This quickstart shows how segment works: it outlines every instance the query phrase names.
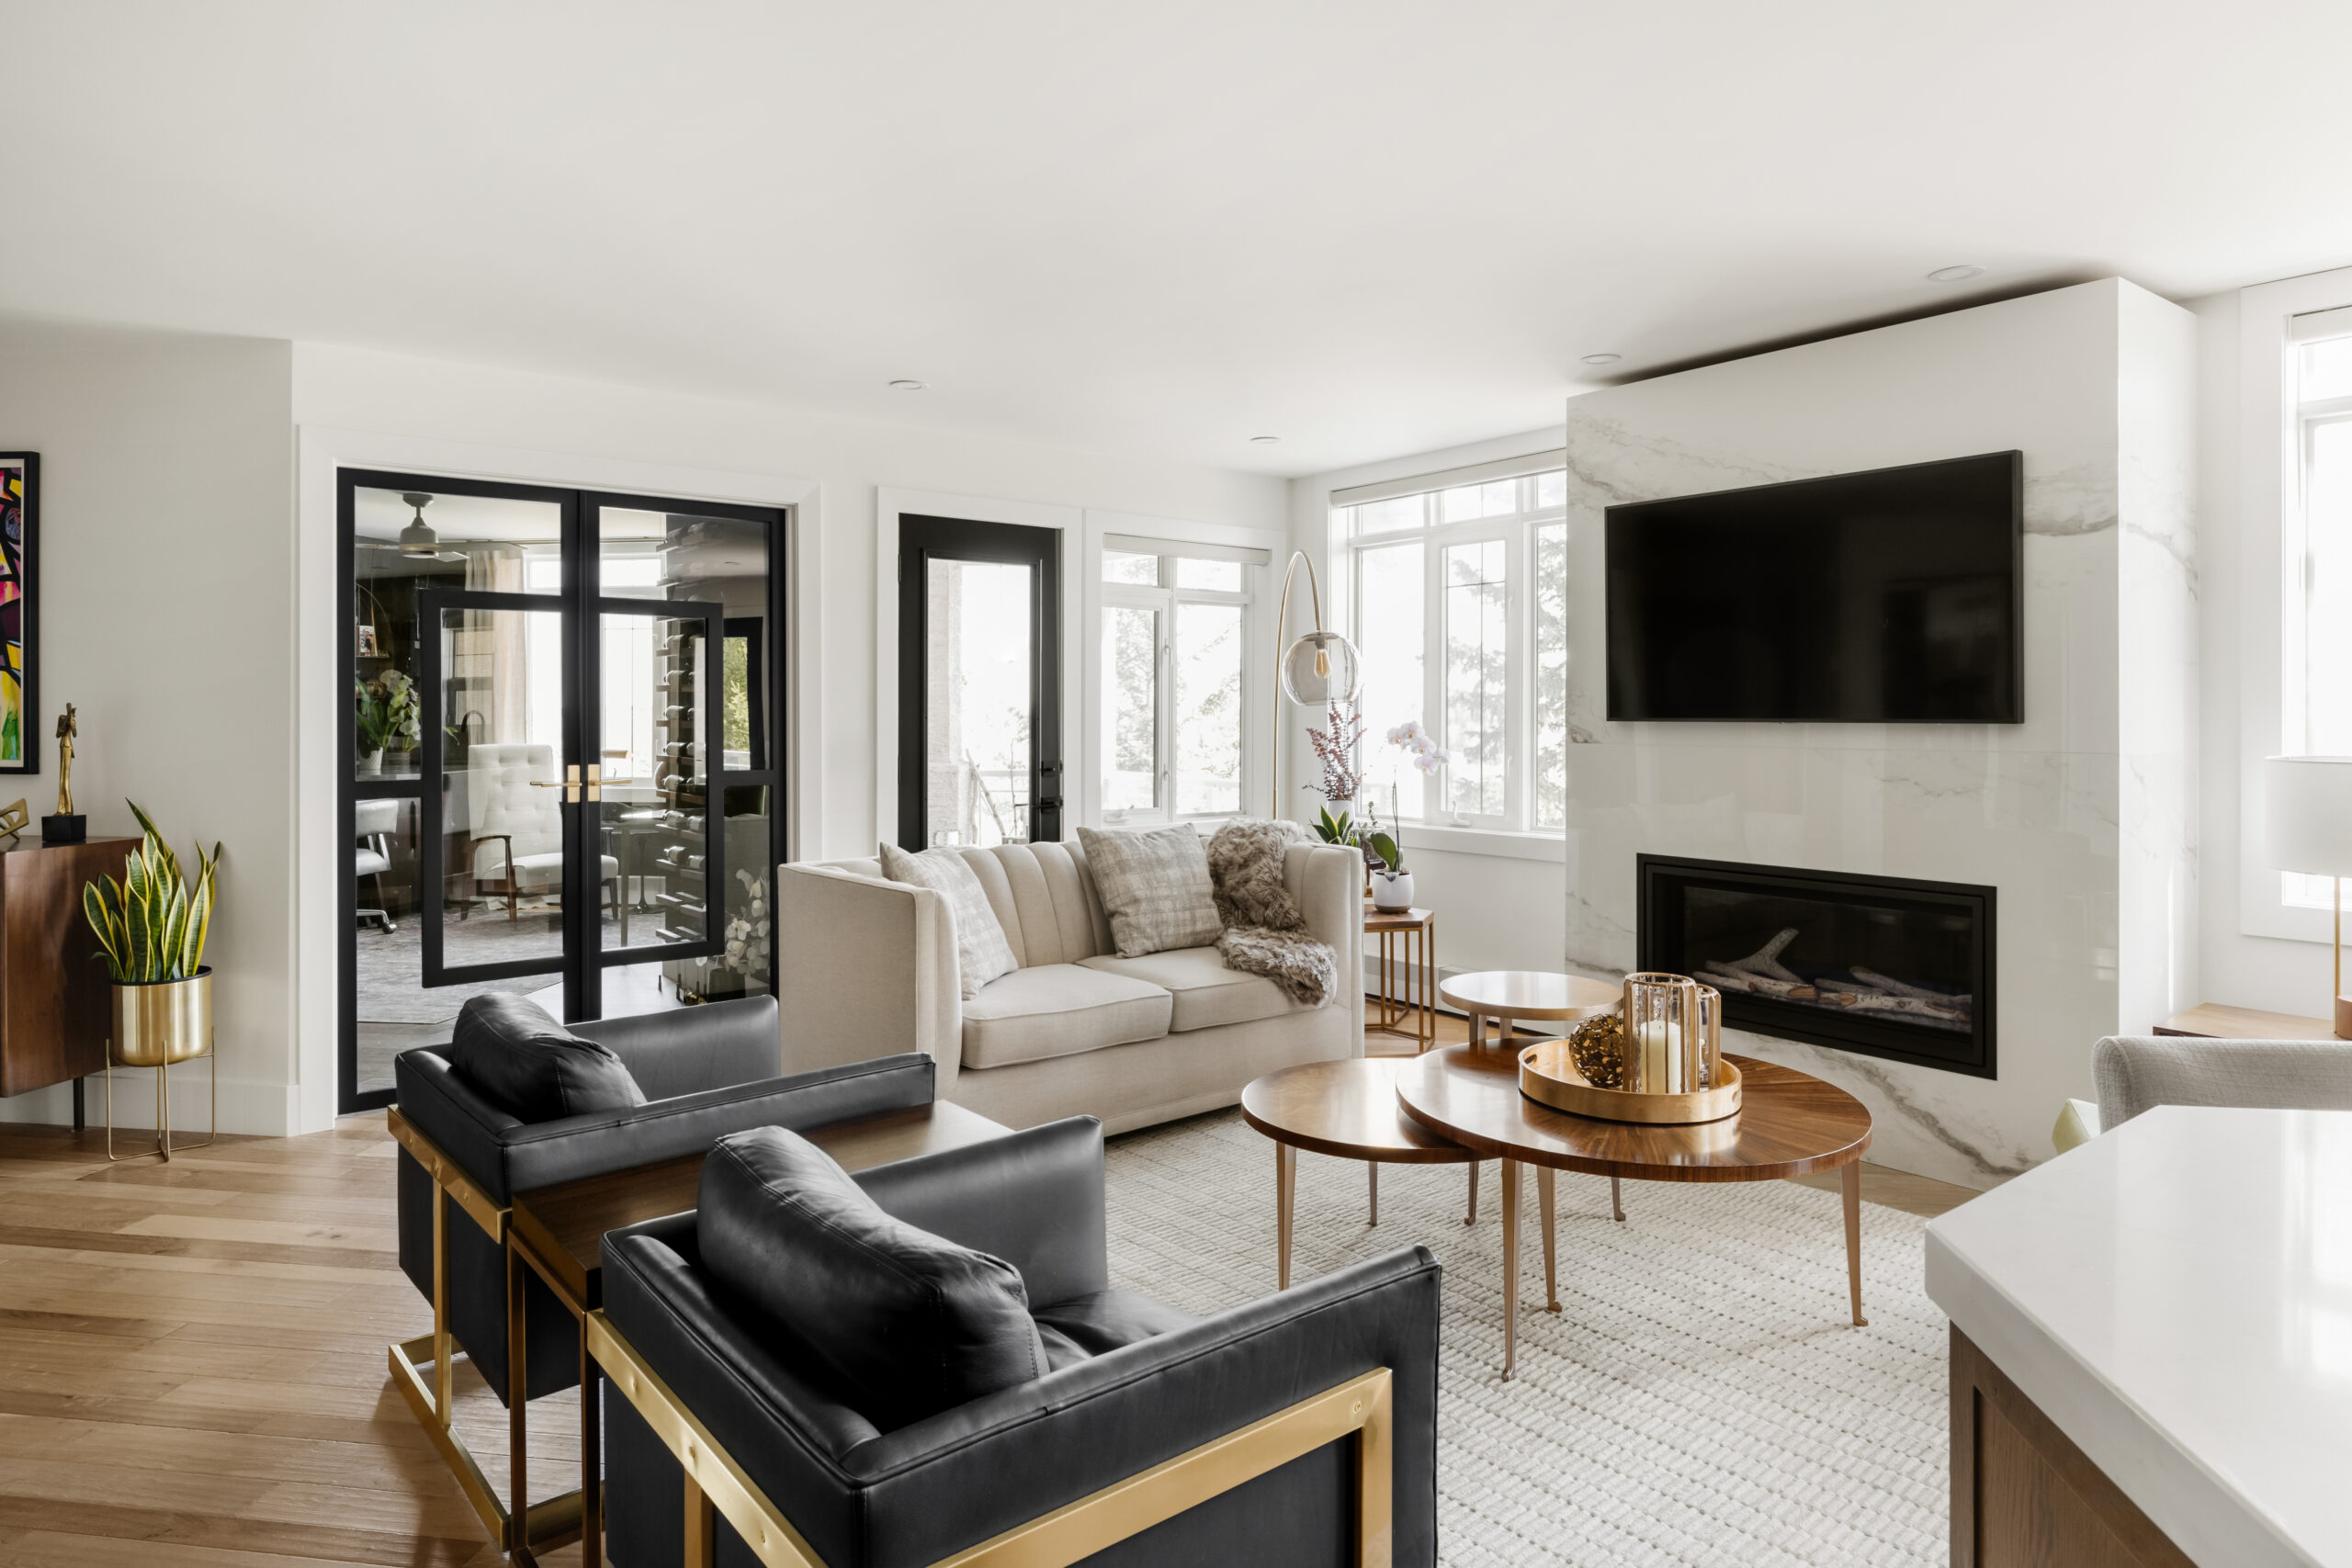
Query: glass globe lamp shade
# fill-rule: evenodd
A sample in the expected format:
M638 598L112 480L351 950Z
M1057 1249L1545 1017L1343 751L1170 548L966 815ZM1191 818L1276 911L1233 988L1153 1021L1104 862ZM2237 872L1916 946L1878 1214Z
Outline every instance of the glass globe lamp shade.
M1316 630L1302 635L1294 642L1283 660L1281 676L1283 692L1295 702L1315 708L1352 702L1360 690L1363 660L1346 637L1335 631Z

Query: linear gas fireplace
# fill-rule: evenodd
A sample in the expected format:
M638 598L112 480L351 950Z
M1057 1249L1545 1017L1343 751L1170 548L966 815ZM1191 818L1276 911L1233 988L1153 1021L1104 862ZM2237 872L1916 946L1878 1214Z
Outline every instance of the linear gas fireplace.
M1637 856L1639 967L1691 975L1722 991L1729 1027L1985 1077L1995 1077L1995 891L1993 887L1646 855Z

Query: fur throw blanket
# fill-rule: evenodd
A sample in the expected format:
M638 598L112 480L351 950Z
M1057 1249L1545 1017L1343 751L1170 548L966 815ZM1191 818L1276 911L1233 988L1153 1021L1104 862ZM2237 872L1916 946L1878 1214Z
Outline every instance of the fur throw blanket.
M1214 901L1225 930L1216 946L1228 967L1272 979L1294 1000L1313 1007L1323 1007L1340 992L1336 952L1306 933L1306 916L1283 883L1283 862L1288 845L1305 839L1305 831L1294 823L1241 818L1227 823L1210 840L1207 853Z

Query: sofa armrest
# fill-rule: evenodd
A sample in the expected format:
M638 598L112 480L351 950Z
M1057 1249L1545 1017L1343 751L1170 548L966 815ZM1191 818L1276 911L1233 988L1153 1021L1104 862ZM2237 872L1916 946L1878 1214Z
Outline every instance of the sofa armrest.
M1011 1262L1021 1272L1033 1307L1109 1288L1102 1136L1098 1120L1074 1116L979 1144L857 1172L855 1179L881 1208L907 1224Z
M2092 1062L2101 1129L2108 1130L2161 1104L2296 1110L2352 1110L2352 1042L2233 1040L2175 1036L2111 1036L2096 1043Z
M518 1191L706 1151L721 1135L773 1124L800 1130L929 1104L934 1100L933 1063L912 1055L870 1060L662 1100L629 1108L526 1124L491 1107L453 1072L438 1047L405 1052L395 1062L401 1111L412 1124L443 1149L495 1203L507 1204Z
M783 1072L779 1010L773 996L758 996L688 1008L678 1008L571 1026L573 1034L602 1043L617 1055L649 1100L659 1100L776 1077Z
M899 1053L922 1051L937 1062L939 1092L945 1097L953 1086L961 1058L960 971L949 914L942 896L928 888L858 875L829 867L786 863L777 870L777 998L794 1023L786 1052L787 1065L796 1069Z
M1334 948L1344 995L1337 1002L1348 1008L1352 1018L1351 1055L1362 1056L1365 985L1363 953L1363 863L1360 852L1344 846L1293 843L1284 853L1284 885L1306 916L1307 933Z

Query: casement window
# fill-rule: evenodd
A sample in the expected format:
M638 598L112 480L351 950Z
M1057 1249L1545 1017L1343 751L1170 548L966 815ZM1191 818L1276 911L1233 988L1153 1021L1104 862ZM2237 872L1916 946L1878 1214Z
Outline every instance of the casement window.
M1097 759L1096 814L1103 823L1125 826L1236 814L1243 808L1254 761L1265 744L1250 723L1252 676L1264 660L1251 658L1254 604L1270 554L1264 549L1107 534L1102 537L1094 753Z
M1439 475L1361 487L1333 494L1333 556L1345 574L1347 629L1366 660L1360 705L1366 722L1365 767L1369 796L1387 815L1392 785L1405 820L1514 831L1558 830L1566 821L1566 487L1559 452ZM1450 766L1425 777L1385 740L1391 728L1416 718L1452 756Z
M2283 510L2281 740L2286 754L2352 756L2352 306L2296 315L2287 321L2284 375L2290 477L2295 486ZM2333 893L2329 878L2282 874L2282 900L2290 905L2326 909Z

